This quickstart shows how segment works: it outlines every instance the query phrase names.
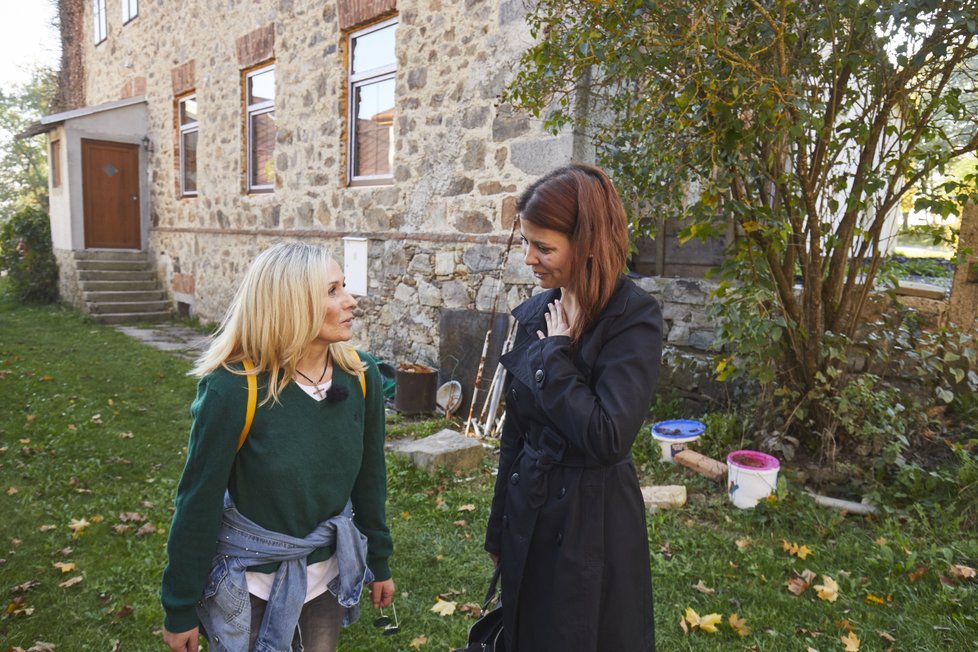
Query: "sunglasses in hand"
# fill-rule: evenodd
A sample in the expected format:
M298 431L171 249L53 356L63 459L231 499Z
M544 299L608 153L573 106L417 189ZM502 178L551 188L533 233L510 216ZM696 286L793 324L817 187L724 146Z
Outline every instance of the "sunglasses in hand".
M399 625L395 606L393 601L390 606L393 612L393 623L390 617L386 616L383 608L380 609L382 615L374 621L374 627L383 628L383 635L387 636L396 635L399 631Z

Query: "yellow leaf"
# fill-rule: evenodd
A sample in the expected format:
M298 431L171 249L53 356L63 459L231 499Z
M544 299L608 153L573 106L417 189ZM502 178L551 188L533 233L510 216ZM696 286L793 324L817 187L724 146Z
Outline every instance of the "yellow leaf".
M84 532L84 530L91 524L86 519L82 518L83 519L72 519L69 523L68 527L72 532L72 538L79 538Z
M745 619L738 617L737 613L732 613L729 617L728 622L730 626L739 636L744 637L748 636L750 634L750 630L746 623Z
M744 222L741 226L746 233L750 233L758 231L762 229L762 227L759 222L752 220Z
M7 495L14 495L18 493L18 489L15 487L11 486L6 491Z
M451 616L456 611L456 602L452 601L446 601L438 599L430 610L431 611L441 616Z
M464 504L464 505L459 506L458 511L473 511L476 509L475 508L474 504Z
M709 633L717 633L716 625L722 622L722 615L715 613L711 613L701 618L699 624L699 629L700 629Z
M860 646L860 641L854 632L850 631L846 636L840 637L840 639L844 645L845 652L859 652Z
M72 571L76 568L76 564L74 563L55 562L53 567L60 569L62 573L67 573Z
M816 585L814 587L819 598L825 601L833 602L837 600L838 596L838 585L830 576L822 575L824 584Z
M700 618L696 612L691 608L687 608L684 615L684 619L687 624L691 627L697 627L700 622Z
M686 621L685 616L681 616L679 624L684 633L688 634L689 630L689 627Z
M866 604L870 604L885 605L886 601L884 599L877 596L871 593L870 593L865 596L865 600Z
M424 635L420 635L410 641L409 647L413 649L419 649L427 643L427 637Z
M803 560L807 558L807 556L812 555L813 551L805 545L801 545L798 549L795 554L799 558Z
M408 520L411 516L410 512L406 511L402 511L401 515L403 519Z

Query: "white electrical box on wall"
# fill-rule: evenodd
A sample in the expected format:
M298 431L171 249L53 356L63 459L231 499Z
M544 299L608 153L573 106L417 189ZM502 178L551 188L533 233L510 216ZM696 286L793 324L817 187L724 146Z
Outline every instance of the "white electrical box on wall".
M359 237L344 237L344 272L347 291L354 295L367 296L367 267L368 245L367 238Z

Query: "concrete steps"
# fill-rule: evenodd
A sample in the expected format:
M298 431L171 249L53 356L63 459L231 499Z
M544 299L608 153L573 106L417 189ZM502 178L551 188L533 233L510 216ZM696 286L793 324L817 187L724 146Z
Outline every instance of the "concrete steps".
M98 321L105 324L156 323L170 320L172 316L170 303L145 252L109 250L87 250L75 252L75 264L86 311Z

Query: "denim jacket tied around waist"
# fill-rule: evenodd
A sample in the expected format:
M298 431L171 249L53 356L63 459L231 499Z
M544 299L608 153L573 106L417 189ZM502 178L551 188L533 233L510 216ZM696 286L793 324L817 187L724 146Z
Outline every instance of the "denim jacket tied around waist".
M303 539L267 530L241 515L226 492L222 525L219 535L217 551L208 583L196 610L212 648L224 652L242 652L248 650L250 638L250 601L245 572L250 567L273 562L281 562L276 572L258 637L254 648L255 652L291 652L294 635L307 590L306 557L317 548L334 546L339 573L327 586L345 610L343 621L344 628L359 618L359 600L363 586L375 580L366 563L367 538L355 527L352 517L352 505L348 502L343 512L321 523Z

